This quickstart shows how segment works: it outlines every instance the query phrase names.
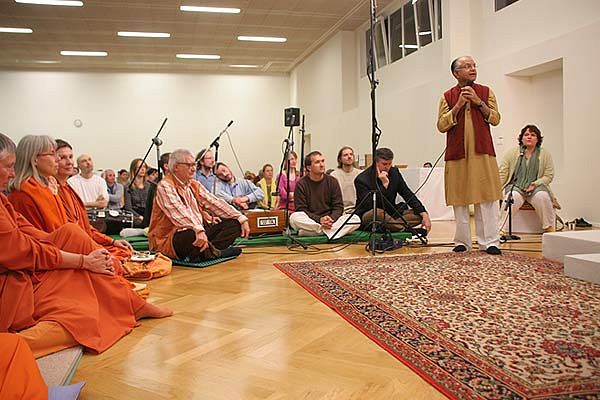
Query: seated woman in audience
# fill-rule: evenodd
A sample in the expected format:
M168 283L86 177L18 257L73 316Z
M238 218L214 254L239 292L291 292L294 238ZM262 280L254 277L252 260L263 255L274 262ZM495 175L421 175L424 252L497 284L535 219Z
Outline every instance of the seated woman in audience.
M17 160L15 167L16 177L12 181L10 186L11 190L8 197L13 206L35 227L49 233L53 232L66 223L70 222L79 225L98 245L106 248L110 253L122 261L132 256L132 249L128 242L121 240L115 240L101 233L90 225L88 215L83 203L77 194L67 183L67 179L71 176L73 168L73 154L70 144L58 139L58 146L50 136L37 136L29 135L22 138L16 150ZM120 264L116 264L115 269L120 272Z
M505 155L499 170L501 183L504 188L504 192L507 196L511 188L514 201L512 208L513 219L518 216L520 208L526 200L534 207L536 213L542 222L542 226L546 232L554 231L556 213L553 204L553 195L549 185L553 181L554 171L553 159L549 152L541 147L543 139L541 132L535 125L526 125L521 131L518 140L519 146L508 151Z
M50 234L37 229L16 211L4 195L0 194L0 242L9 244L0 254L0 332L16 332L27 341L37 357L79 344L95 352L103 352L138 325L136 320L147 317L161 318L171 315L171 310L149 304L116 278L112 258L106 250L101 248L77 225L68 223L59 227ZM15 178L16 147L10 138L0 133L0 191L6 189L9 179ZM56 156L49 151L39 153L29 160L33 164L50 164L49 159Z
M141 223L145 214L146 203L149 189L151 184L146 179L147 166L142 159L136 158L131 162L129 171L131 179L133 179L133 185L130 180L125 188L125 201L124 210L133 211L137 218L138 224ZM139 172L136 174L139 168Z
M277 177L278 186L277 187L280 198L278 208L284 210L289 202L289 211L293 212L295 208L294 203L294 192L297 181L300 177L296 168L297 162L297 155L293 150L290 154L288 159L280 176ZM287 172L289 168L289 193L288 188Z
M265 196L263 199L258 202L258 207L267 210L274 210L278 208L279 196L273 195L276 191L276 183L273 178L273 166L270 164L265 164L261 171L262 175L262 179L258 181L257 186L264 192Z
M156 183L156 181L158 177L159 172L158 169L151 167L147 169L146 181L154 183Z

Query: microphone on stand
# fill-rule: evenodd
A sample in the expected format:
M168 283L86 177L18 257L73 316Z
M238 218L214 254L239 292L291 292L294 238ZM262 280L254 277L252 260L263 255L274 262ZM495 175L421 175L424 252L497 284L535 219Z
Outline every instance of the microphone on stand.
M527 146L525 145L521 145L520 148L520 156L523 156L526 150L527 150Z

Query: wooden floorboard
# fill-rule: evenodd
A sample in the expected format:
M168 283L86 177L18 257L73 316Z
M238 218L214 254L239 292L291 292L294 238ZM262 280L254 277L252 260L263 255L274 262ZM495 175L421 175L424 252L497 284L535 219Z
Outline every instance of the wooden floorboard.
M84 355L73 381L87 380L81 399L269 399L441 399L446 398L402 363L390 355L272 265L277 261L310 260L372 256L360 245L349 246L336 252L324 252L317 254L289 250L285 247L249 248L236 260L203 269L175 267L171 275L149 282L152 302L173 307L174 317L159 320L144 320L139 327L101 355ZM541 235L525 235L522 241L501 246L505 250L511 249L541 258ZM453 222L435 222L430 243L451 243L454 226ZM452 247L425 247L417 245L400 249L386 254L450 252ZM318 245L324 250L332 245Z

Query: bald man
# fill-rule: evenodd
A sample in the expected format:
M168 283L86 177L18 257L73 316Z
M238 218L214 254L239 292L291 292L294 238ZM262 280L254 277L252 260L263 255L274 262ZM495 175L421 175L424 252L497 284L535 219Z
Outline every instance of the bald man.
M101 177L94 174L94 165L91 156L87 154L82 154L77 159L77 166L81 174L69 178L67 182L80 197L84 203L85 207L89 209L96 208L102 209L108 206L109 197L106 183Z
M106 184L109 196L109 200L108 209L122 209L124 204L124 188L121 184L116 181L116 175L114 170L110 169L106 169L104 172L104 177Z

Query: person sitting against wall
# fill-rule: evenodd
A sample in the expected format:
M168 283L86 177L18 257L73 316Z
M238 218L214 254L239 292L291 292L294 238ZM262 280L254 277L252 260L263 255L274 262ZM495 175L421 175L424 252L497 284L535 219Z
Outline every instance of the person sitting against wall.
M313 151L304 158L307 174L298 180L296 187L296 211L290 215L290 225L297 230L300 236L308 236L324 234L331 240L340 238L359 228L361 220L359 216L350 214L344 214L344 210L342 192L337 179L325 173L325 159L319 151Z
M264 193L264 198L258 202L258 206L263 209L268 210L274 210L278 208L279 200L279 196L275 195L276 191L276 183L273 177L274 172L272 164L265 164L261 170L262 178L258 181L257 185Z
M151 183L146 180L147 165L139 158L132 160L129 173L133 183L130 181L125 188L125 202L124 209L134 213L134 222L136 226L142 225L145 212L147 198Z
M278 191L280 198L279 205L279 209L284 209L288 208L290 213L295 210L294 193L297 182L301 175L296 169L298 156L295 151L291 151L287 160L284 165L282 173L276 177ZM288 169L289 171L289 193L288 190Z
M556 213L553 203L553 194L549 186L554 176L554 166L552 156L546 149L542 148L543 137L540 130L537 126L529 124L522 128L518 138L518 145L505 154L499 170L501 184L507 197L512 188L513 203L512 208L512 215L515 219L519 214L521 206L527 201L535 208L536 214L542 222L542 226L545 232L553 232L555 228Z
M106 182L109 197L108 208L118 210L122 209L124 205L124 188L121 184L116 181L116 175L113 169L106 169L104 172L104 178Z

